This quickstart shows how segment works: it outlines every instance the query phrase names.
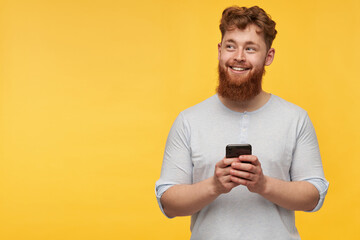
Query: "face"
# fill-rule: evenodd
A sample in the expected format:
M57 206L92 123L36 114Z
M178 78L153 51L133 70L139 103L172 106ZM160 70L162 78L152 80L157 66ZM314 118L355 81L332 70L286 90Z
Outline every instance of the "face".
M218 45L219 73L219 82L218 93L223 96L231 99L244 101L249 100L257 95L261 90L261 82L264 71L264 66L267 66L271 64L274 56L274 49L267 50L264 38L260 30L260 28L252 24L241 30L237 28L226 32L221 43Z

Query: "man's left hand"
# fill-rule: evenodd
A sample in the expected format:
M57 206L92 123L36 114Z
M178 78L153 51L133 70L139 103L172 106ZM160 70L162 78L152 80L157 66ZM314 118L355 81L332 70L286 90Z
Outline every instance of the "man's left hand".
M263 173L260 162L256 156L252 155L243 155L239 157L239 161L235 161L231 164L231 168L230 172L231 176L231 181L238 184L246 186L249 190L249 191L261 194L265 192L266 181L266 177Z

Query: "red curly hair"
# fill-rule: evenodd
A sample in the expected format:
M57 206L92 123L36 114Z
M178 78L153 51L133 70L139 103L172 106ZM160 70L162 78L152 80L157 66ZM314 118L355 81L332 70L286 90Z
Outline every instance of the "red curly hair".
M258 26L262 31L267 48L269 50L277 33L275 26L276 24L271 18L261 7L255 6L249 8L243 7L233 6L227 8L223 11L222 16L219 27L223 38L227 30L231 30L236 27L242 30L246 28L250 24L254 24Z

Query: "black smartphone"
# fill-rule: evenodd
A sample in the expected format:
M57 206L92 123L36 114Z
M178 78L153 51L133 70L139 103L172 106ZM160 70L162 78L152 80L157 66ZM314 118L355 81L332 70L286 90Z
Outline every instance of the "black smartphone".
M237 158L241 155L252 155L252 148L250 144L230 144L226 146L226 158Z

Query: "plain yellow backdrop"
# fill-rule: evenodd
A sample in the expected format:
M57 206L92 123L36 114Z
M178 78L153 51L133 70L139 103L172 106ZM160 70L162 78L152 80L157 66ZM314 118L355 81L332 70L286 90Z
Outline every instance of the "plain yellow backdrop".
M154 185L160 174L163 151L169 129L178 113L214 94L217 81L217 43L221 40L218 26L222 10L229 5L262 6L277 23L278 35L274 42L275 60L268 68L264 81L264 89L296 104L307 110L316 128L326 176L331 185L323 209L315 213L297 213L297 226L303 239L360 239L360 188L358 183L360 163L359 114L360 1L356 0L330 1L324 0L282 1L278 0L256 1L192 1L155 0L151 1L71 0L5 0L0 2L0 187L0 240L110 239L189 239L189 217L167 219L160 213L154 194Z

